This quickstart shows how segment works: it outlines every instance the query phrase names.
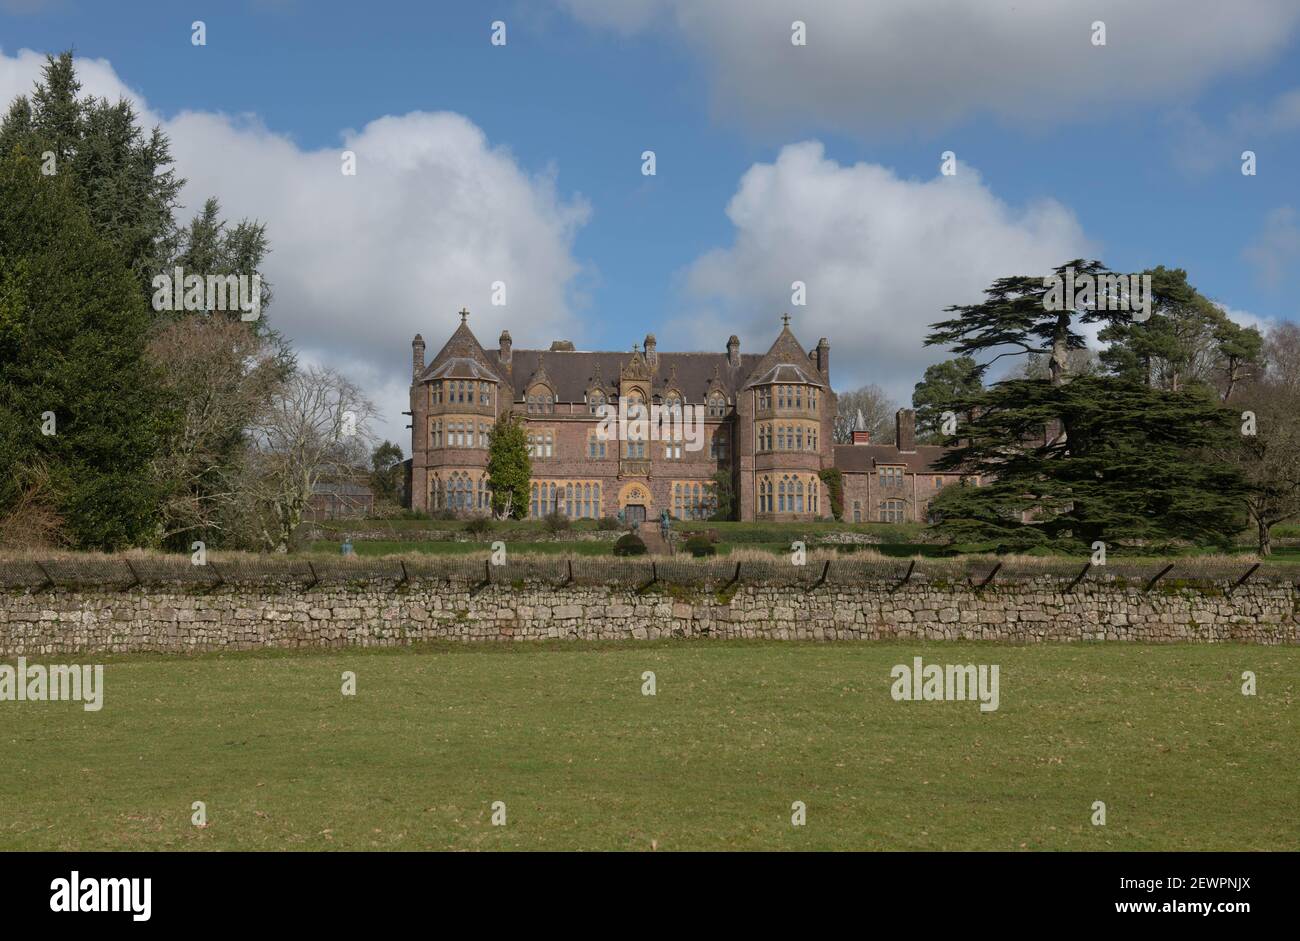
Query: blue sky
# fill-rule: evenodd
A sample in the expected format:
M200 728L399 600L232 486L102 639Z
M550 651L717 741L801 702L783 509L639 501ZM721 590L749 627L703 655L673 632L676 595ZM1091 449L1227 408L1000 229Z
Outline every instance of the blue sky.
M20 51L53 52L73 46L88 63L88 89L128 93L173 137L190 204L216 194L232 215L254 215L269 223L277 297L268 314L308 355L355 371L389 413L401 399L411 335L418 328L436 350L463 304L485 346L506 325L521 346L572 336L582 347L626 348L652 330L663 348L721 348L732 331L752 351L772 341L794 277L808 282L808 308L790 310L805 345L829 335L837 386L877 382L902 401L926 364L944 355L917 342L944 304L970 302L993 276L1041 271L1080 246L1122 272L1162 263L1187 268L1195 284L1248 322L1300 318L1300 305L1286 275L1300 264L1300 3L1264 0L1228 5L1201 0L1044 2L1032 18L1003 0L863 3L846 0L561 0L383 3L232 0L205 3L0 0L0 94L28 89L33 65ZM338 152L351 145L361 160L353 192L337 171ZM507 307L492 311L487 300L496 273L511 287ZM957 153L958 179L938 177L940 153ZM1258 175L1240 174L1240 151L1256 151ZM789 43L792 20L806 21L808 45ZM191 45L191 21L205 21L207 46ZM489 44L493 20L506 22L506 46ZM657 175L642 176L640 154L655 150ZM1090 25L1106 22L1107 45L1091 45Z

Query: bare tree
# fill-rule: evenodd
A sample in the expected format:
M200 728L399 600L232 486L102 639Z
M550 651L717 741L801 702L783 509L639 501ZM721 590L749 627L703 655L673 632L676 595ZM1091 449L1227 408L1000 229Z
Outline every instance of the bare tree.
M225 317L190 316L167 323L152 336L148 353L162 375L165 389L177 406L179 416L153 466L164 493L158 538L163 542L186 536L231 535L246 458L248 431L259 419L288 368L279 351L248 324Z
M373 439L369 426L377 412L356 385L332 369L314 367L294 371L272 396L270 404L252 430L250 459L246 474L249 505L256 517L252 521L261 542L270 550L284 552L290 548L314 490L321 481L352 476L365 467Z
M1268 333L1264 346L1264 357L1267 377L1290 392L1300 393L1300 326L1294 323L1286 322L1273 327Z
M1241 400L1244 407L1242 432L1222 457L1226 462L1239 470L1247 484L1246 510L1256 529L1258 553L1263 557L1271 554L1271 526L1300 516L1300 391L1290 390L1276 380L1268 379L1248 387Z
M860 411L872 443L892 443L894 434L894 419L898 406L878 385L870 384L848 392L837 393L837 413L833 422L833 441L840 444L851 443L858 412Z

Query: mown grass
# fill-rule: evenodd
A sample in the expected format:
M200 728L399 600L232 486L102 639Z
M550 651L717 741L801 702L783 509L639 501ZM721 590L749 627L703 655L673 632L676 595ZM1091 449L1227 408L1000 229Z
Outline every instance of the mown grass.
M1300 846L1295 780L1300 738L1296 699L1300 649L1245 646L732 643L678 642L604 644L562 643L108 659L104 709L91 714L72 703L0 703L0 850L554 849L1293 850ZM889 668L916 655L930 662L1000 664L1001 706L982 714L975 703L893 702ZM791 827L791 803L806 802L807 827ZM1240 694L1243 670L1257 673L1258 696ZM357 673L356 698L339 694L344 670ZM207 804L208 827L191 826L192 802ZM491 803L507 804L507 826L491 826ZM1094 800L1108 806L1105 827L1090 824ZM642 673L656 673L657 696L641 695Z

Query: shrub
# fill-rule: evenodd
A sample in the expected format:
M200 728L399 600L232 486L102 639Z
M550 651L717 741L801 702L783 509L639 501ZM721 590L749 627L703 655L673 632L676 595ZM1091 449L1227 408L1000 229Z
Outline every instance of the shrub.
M717 551L716 546L711 542L706 534L698 533L690 537L685 544L685 548L693 557L700 558L708 556L715 555Z
M614 531L620 529L620 523L616 517L610 517L606 516L600 518L597 522L597 529L601 531Z
M430 515L433 520L446 521L458 519L456 512L450 508L442 508L433 511Z
M543 519L543 527L547 533L555 534L561 532L568 531L571 527L570 521L567 516L561 513L557 510L547 514Z
M491 519L485 516L481 516L470 519L465 525L464 530L467 533L476 536L482 536L492 531L493 525Z
M645 544L636 534L628 533L619 538L614 544L613 551L616 556L629 556L646 554L647 548Z
M843 499L843 475L839 468L832 467L824 469L819 473L819 477L827 487L833 518L838 521L843 519L844 504Z

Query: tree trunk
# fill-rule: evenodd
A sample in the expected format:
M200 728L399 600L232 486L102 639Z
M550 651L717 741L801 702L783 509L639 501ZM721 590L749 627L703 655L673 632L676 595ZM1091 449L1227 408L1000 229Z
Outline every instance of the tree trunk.
M1258 534L1258 552L1259 556L1264 557L1271 555L1271 537L1270 528L1267 522L1261 517L1257 520Z
M1065 338L1058 333L1058 337L1053 341L1049 364L1051 384L1056 387L1064 384L1067 365L1067 348Z

